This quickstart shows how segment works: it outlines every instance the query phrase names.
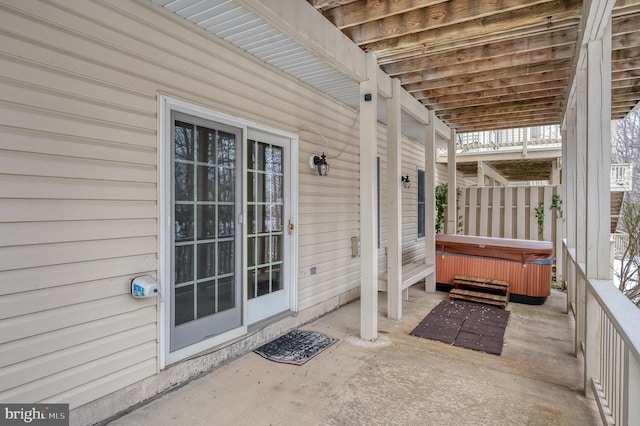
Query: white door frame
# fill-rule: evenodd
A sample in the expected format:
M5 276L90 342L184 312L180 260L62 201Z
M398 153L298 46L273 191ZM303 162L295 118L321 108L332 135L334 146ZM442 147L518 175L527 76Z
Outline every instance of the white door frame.
M169 139L171 135L170 111L178 111L242 129L242 152L246 154L247 136L249 128L286 138L291 140L290 157L290 214L294 227L291 237L290 258L289 265L285 265L290 282L289 309L296 313L298 308L297 252L298 244L298 150L299 139L297 135L217 111L169 96L159 94L158 99L158 130L158 203L159 207L158 252L158 281L161 285L161 294L158 319L159 327L159 364L161 369L181 360L247 334L247 296L246 292L247 272L247 262L246 243L243 242L242 277L242 311L243 320L241 326L222 334L178 350L171 353L169 344L170 332L171 275L170 250L167 250L173 226L170 199L172 181L170 160L171 156ZM238 215L237 222L242 230L242 240L246 242L247 234L247 197L246 193L247 181L247 173L246 158L242 158L241 167L243 193L242 212Z

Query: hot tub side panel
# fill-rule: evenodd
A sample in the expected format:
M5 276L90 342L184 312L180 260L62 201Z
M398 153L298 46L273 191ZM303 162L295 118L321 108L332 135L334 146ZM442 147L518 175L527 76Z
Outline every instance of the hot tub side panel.
M482 278L502 280L509 282L510 294L518 295L536 298L545 298L550 295L550 287L552 275L552 262L534 263L523 264L513 261L445 253L436 253L436 282L443 284L453 284L453 278L457 275L462 275Z

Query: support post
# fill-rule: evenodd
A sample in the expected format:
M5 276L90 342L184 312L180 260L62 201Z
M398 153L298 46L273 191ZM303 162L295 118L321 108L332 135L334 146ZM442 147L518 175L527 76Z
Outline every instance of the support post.
M425 223L424 227L425 231L425 263L431 265L435 265L436 258L435 249L435 164L436 150L435 111L429 110L429 122L425 127L426 136L425 139L425 156L424 160L425 178ZM436 288L435 272L425 278L425 292L435 292Z
M401 89L400 80L392 79L392 96L387 101L387 169L388 215L387 272L387 316L392 319L398 320L402 319L402 208L401 185L401 159L402 153L401 116Z
M376 171L377 145L377 86L376 71L377 67L376 58L373 53L367 53L367 80L360 83L360 138L359 142L360 154L360 199L361 279L360 292L361 304L360 308L361 314L360 335L362 340L373 341L378 337L377 331L378 319L377 248Z
M485 176L483 164L483 161L479 160L477 162L477 177L476 186L485 186Z
M456 170L456 133L455 129L451 129L450 135L450 139L448 143L448 159L447 163L448 167L448 186L447 209L448 212L447 217L447 234L457 234L457 193Z
M586 143L586 169L585 220L585 274L587 279L609 279L610 198L611 96L611 18L609 14L608 21L604 26L602 37L588 42L587 50ZM597 304L587 289L587 314L585 326L585 360L584 364L585 394L591 398L593 390L590 385L591 378L600 379L600 354L599 317L590 312L589 303Z

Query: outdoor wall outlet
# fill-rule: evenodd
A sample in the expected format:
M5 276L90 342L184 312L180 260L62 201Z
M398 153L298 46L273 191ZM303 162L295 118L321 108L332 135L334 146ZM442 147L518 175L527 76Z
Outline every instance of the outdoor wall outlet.
M310 275L314 275L318 272L317 271L316 267L311 267L310 270Z

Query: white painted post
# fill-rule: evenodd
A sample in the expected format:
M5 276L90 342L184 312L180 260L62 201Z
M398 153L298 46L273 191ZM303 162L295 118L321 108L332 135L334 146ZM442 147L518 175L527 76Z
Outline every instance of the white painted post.
M360 83L360 226L361 248L361 296L361 316L360 335L363 340L373 341L377 339L378 335L377 327L378 323L378 298L377 243L376 174L377 144L377 83L376 76L377 62L374 53L368 53L366 58L367 62L367 80Z
M402 215L401 174L402 140L401 129L401 88L399 79L392 79L392 96L387 101L387 182L389 219L388 224L387 261L387 316L392 319L398 320L402 318Z
M609 261L608 257L610 232L610 161L611 129L610 125L611 115L611 18L609 14L601 38L589 41L587 45L587 74L586 165L585 228L585 272L587 279L609 279ZM600 325L599 318L590 314L588 306L585 328L585 395L590 398L592 390L588 383L593 378L600 378ZM587 306L590 302L591 295L587 293Z
M600 309L597 300L585 283L583 287L585 294L586 321L585 340L584 373L584 390L587 397L593 398L593 390L591 384L591 378L601 379L600 367L602 331L600 327Z
M540 236L538 230L539 228L535 209L538 207L540 201L539 200L538 187L527 187L529 194L529 205L530 203L529 216L530 221L529 224L529 240L539 240ZM544 222L543 225L544 228Z
M485 186L485 177L483 165L483 161L479 160L477 162L477 177L476 186Z
M455 129L451 129L450 138L448 145L448 160L447 164L448 168L448 190L447 207L448 205L447 214L447 234L457 234L457 210L456 206L457 198L456 193L457 193L456 170L456 133Z
M504 225L503 238L513 238L513 187L505 187L504 204Z
M484 237L488 236L488 217L489 213L488 209L489 187L479 187L480 197L480 222L479 235Z
M428 265L435 265L436 260L435 247L435 167L436 145L435 122L436 118L433 110L429 110L429 123L425 127L426 136L425 139L425 157L424 161L425 179L425 262ZM425 292L435 292L436 289L435 272L425 278Z
M587 182L586 201L586 270L587 278L608 279L609 275L609 265L608 258L610 231L610 190L611 112L611 23L609 23L601 40L590 41L588 45L587 68L588 85L587 124L587 142L586 146L587 160L586 178Z
M585 69L578 69L576 73L576 91L577 95L576 110L576 164L575 193L574 230L576 241L575 249L576 263L584 265L586 256L586 182L586 124L587 116L586 112L587 97L586 84L587 78ZM586 311L584 281L576 275L576 325L575 329L576 333L575 343L576 347L576 354L582 351L585 335ZM585 393L591 393L590 386L584 382Z
M555 226L556 222L555 218L556 212L550 208L552 201L553 187L549 186L544 186L543 191L544 215L544 227L543 231L542 240L552 242L552 231Z
M493 187L492 192L492 207L491 230L491 237L502 237L500 228L501 220L501 193L504 192L504 188Z
M515 220L516 228L516 239L525 239L526 237L526 191L524 187L520 186L516 188L516 222Z
M468 201L469 206L468 210L467 223L467 235L477 236L477 216L478 218L477 210L477 201L478 187L468 187L469 194Z

